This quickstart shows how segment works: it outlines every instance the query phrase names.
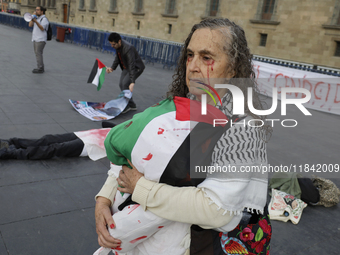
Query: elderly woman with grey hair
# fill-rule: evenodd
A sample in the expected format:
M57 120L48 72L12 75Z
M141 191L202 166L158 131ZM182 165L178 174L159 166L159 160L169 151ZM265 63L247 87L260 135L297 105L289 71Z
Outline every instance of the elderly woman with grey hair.
M132 194L131 200L145 210L165 219L177 222L192 224L191 229L181 243L186 249L185 254L245 254L269 254L271 235L271 227L266 207L267 189L267 177L263 176L218 172L207 174L203 180L197 181L190 177L190 154L184 150L198 149L190 146L195 144L197 137L190 137L189 145L184 143L178 150L187 157L176 162L177 158L172 158L169 164L174 163L173 174L165 170L162 177L166 176L163 183L148 180L139 170L132 157L131 168L123 166L117 179L110 175L96 198L96 207L95 212L98 241L101 246L119 250L121 242L109 233L106 227L114 228L115 224L111 215L110 207L114 199L114 192L119 184L118 191ZM214 143L207 139L205 144L201 144L202 151L212 147L208 166L232 166L238 173L243 166L267 165L266 146L266 127L250 127L245 124L250 120L263 119L250 112L245 104L245 115L237 116L232 114L233 95L226 88L215 88L215 84L228 83L239 87L245 96L249 87L253 89L253 104L256 109L263 109L258 96L254 72L252 66L252 60L243 29L227 19L207 19L194 26L185 42L168 96L168 100L176 100L176 98L187 98L214 106L222 112L226 120L233 120L234 125L227 124ZM108 156L112 149L110 145L115 143L114 136L118 126L111 130L105 142ZM212 91L210 101L203 95ZM141 249L132 254L146 254ZM190 252L187 240L191 234ZM146 142L145 148L151 145ZM178 172L181 178L176 178ZM168 254L163 251L158 254Z

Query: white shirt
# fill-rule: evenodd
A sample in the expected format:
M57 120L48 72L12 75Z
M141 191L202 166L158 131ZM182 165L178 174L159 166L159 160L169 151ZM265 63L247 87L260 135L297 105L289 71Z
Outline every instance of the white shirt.
M37 18L37 22L41 23L39 24L44 28L44 32L43 30L42 32L36 23L34 23L33 28L32 37L32 41L40 42L43 41L47 42L47 31L49 23L48 19L44 16L46 15L41 15L41 16Z

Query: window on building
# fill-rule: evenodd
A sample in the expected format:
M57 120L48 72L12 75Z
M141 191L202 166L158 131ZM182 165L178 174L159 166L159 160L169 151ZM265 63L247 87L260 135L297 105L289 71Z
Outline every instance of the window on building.
M135 11L136 13L140 13L143 12L143 0L135 0Z
M171 34L172 30L172 24L168 24L168 34Z
M340 57L340 41L336 41L336 48L334 56Z
M92 18L92 24L96 23L95 22L95 18L93 16Z
M82 18L82 22L84 22L84 15L82 15L81 18Z
M55 0L52 0L52 2L51 7L55 8L56 7L56 3Z
M262 15L262 19L267 20L271 20L273 12L274 12L275 0L264 0L263 2Z
M115 19L112 19L112 25L114 28L115 24Z
M117 0L110 0L110 5L109 10L110 12L114 12L117 11Z
M167 0L166 2L166 6L165 13L168 14L175 14L175 10L176 0Z
M340 25L340 11L339 9L338 18L337 25Z
M209 16L216 16L218 11L219 4L219 0L210 0Z
M267 34L260 34L260 42L259 46L261 46L265 47L266 46L267 38Z
M84 9L84 0L80 0L79 3L79 9L82 9L80 10Z
M96 1L95 0L91 0L90 3L90 10L95 10L96 6Z
M140 30L140 21L137 21L137 30Z

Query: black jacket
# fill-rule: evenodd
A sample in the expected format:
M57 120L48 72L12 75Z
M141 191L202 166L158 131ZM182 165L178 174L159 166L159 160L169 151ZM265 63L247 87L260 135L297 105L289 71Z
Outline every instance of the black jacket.
M145 66L142 60L134 46L124 40L122 40L122 42L121 47L117 50L116 51L116 56L114 61L112 65L112 69L115 70L119 64L122 70L124 65L127 70L128 70L130 78L132 83L135 83L135 76L137 72L137 69L141 71L145 69ZM120 53L121 57L123 63L122 64L118 56L118 52Z

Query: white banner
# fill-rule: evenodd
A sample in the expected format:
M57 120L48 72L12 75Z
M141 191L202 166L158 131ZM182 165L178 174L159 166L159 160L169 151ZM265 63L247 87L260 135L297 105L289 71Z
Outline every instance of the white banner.
M301 70L279 66L277 65L265 63L257 61L254 61L254 69L260 93L272 97L272 88L274 87L278 88L278 99L281 99L281 87L304 88L311 92L311 99L303 105L308 108L331 113L340 115L340 77L325 75ZM306 96L301 93L288 93L286 98L302 98Z

